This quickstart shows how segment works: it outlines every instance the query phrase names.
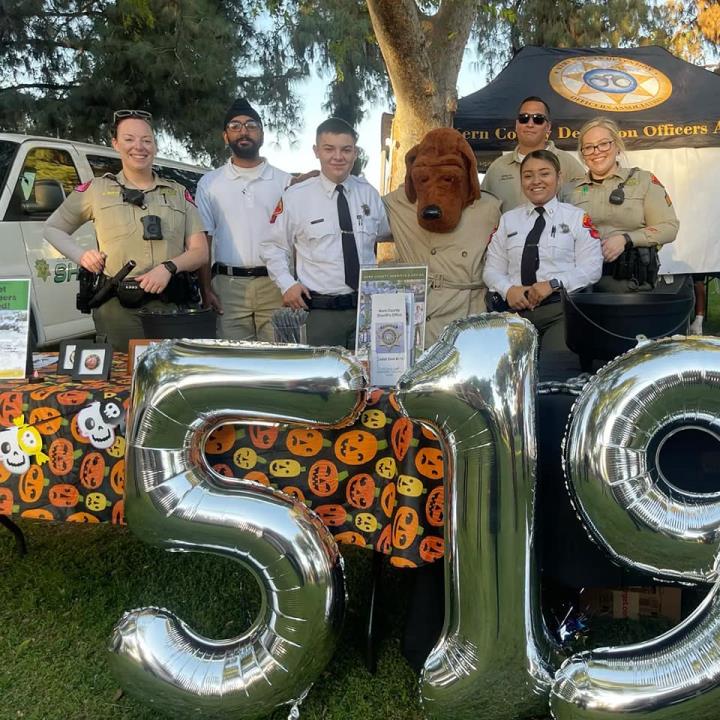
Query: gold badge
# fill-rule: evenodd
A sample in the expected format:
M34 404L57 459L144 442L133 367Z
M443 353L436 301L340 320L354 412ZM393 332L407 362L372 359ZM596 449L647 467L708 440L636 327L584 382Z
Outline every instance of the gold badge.
M665 74L646 64L626 58L611 56L579 56L559 62L551 70L549 76L550 85L558 94L574 103L597 110L613 112L631 112L644 110L659 105L668 99L672 93L672 83Z

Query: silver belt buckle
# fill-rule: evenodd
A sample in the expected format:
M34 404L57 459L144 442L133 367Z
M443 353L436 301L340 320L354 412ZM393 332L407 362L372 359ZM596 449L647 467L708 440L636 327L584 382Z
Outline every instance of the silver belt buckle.
M437 273L435 274L430 274L429 279L430 289L439 289L443 287L443 281L444 279L442 274Z

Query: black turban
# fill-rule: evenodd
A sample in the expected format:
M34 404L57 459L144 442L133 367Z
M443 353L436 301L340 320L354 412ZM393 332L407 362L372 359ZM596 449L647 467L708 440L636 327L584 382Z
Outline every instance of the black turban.
M262 124L262 119L258 113L248 102L245 98L237 98L226 112L224 122L225 127L234 118L241 115L253 118Z

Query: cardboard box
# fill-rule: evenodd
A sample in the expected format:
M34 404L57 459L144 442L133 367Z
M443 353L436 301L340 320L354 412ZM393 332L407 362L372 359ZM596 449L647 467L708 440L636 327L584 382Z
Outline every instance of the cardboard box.
M681 616L681 589L676 587L664 586L655 587L630 587L623 589L591 588L585 590L581 599L583 605L587 607L590 615L610 616L616 619L632 619L636 620L640 617L664 617L679 623Z

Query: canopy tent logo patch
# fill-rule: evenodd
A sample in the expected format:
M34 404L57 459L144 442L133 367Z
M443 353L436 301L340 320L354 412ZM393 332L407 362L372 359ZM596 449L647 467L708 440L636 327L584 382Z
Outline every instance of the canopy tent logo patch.
M551 70L549 76L550 85L560 96L577 104L597 110L613 112L631 112L644 110L659 105L668 99L672 93L672 83L665 74L646 64L625 58L609 56L581 56L567 59L556 64Z

